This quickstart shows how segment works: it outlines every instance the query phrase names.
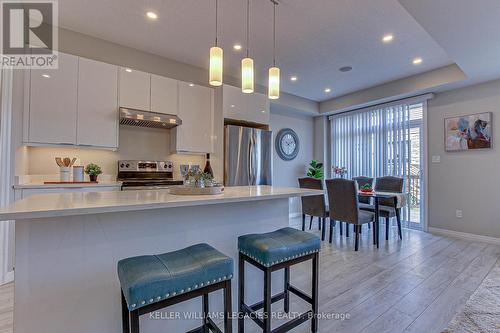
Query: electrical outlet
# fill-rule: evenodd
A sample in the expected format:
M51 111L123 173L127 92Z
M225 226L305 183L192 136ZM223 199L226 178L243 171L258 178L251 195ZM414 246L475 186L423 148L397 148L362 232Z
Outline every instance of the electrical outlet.
M440 163L441 161L440 155L433 155L432 158L432 163Z
M463 218L463 211L461 210L456 210L456 218Z

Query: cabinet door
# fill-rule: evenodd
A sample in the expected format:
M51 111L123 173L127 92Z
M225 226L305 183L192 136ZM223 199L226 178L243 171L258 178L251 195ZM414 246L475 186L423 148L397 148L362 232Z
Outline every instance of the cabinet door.
M83 145L114 148L118 148L118 68L112 65L83 58L79 58L78 98L77 145Z
M77 102L78 57L61 53L58 54L59 68L52 70L33 69L30 73L29 120L29 142L34 143L61 144L76 144Z
M184 82L179 82L179 116L182 121L182 125L176 127L176 151L181 152L210 153L213 151L213 89L201 86L189 84Z
M151 77L151 111L161 113L178 115L178 81L173 79L168 78L152 74Z
M244 94L247 101L246 120L256 123L263 124L269 124L270 116L269 109L270 111L270 103L268 98L265 94L255 93L253 94Z
M240 88L232 87L234 86L224 85L223 90L223 110L224 118L235 120L247 120L246 115L247 105L244 94L242 93Z
M150 106L151 95L151 74L126 68L120 68L119 75L119 106L129 108L141 110L150 111L151 105Z

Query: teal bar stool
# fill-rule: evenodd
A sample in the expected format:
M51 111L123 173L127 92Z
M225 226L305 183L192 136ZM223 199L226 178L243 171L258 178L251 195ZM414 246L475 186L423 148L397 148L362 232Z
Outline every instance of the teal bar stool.
M318 332L318 296L320 239L315 235L291 228L284 228L270 233L245 235L238 238L239 260L239 302L238 333L244 333L244 317L249 316L265 333L276 332L287 332L310 319L311 319L311 332ZM271 331L271 304L284 299L284 312L289 313L290 301L290 291L310 304L312 309L283 324ZM247 305L244 298L245 266L246 261L264 272L264 301L251 305ZM312 259L312 295L310 296L290 284L290 267L294 265ZM271 295L271 272L284 269L284 291L276 295ZM262 320L257 313L259 309L263 309Z
M190 333L198 332L203 333L211 331L219 333L223 333L208 315L209 309L208 294L214 291L224 289L224 333L232 333L232 327L230 319L232 310L231 301L231 281L233 274L233 260L207 244L198 244L177 251L156 255L148 255L128 258L118 261L118 275L121 287L123 333L139 333L139 316L197 297L202 297L203 323L201 327L194 329Z

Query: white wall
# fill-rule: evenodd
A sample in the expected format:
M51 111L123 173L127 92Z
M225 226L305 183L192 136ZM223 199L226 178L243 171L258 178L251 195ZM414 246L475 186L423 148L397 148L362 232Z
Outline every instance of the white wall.
M499 145L500 125L500 80L439 94L428 103L428 119L429 161L433 155L441 155L441 163L429 163L429 226L439 228L493 237L500 237L500 215L499 211L500 203L499 191L500 187L500 149ZM471 151L447 153L444 149L444 118L482 112L493 112L493 149L480 151ZM457 209L463 210L463 218L459 219L455 217Z
M283 161L277 154L273 145L273 185L280 186L287 186L298 187L298 178L306 176L307 166L313 158L314 148L314 117L302 116L291 112L286 114L286 109L280 107L278 112L271 103L270 129L273 131L273 140L279 131L284 128L291 128L296 132L300 140L300 148L298 156L293 161ZM290 213L293 214L301 212L300 199L294 198L291 200Z

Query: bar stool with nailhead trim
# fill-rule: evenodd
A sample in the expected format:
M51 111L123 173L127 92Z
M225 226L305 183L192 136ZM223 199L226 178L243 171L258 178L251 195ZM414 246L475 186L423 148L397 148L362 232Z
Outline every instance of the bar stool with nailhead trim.
M284 228L270 233L245 235L238 238L239 260L239 302L238 333L244 333L244 317L249 316L265 333L276 332L287 332L311 318L311 331L314 333L318 331L318 298L319 264L320 238L312 234L291 228ZM284 299L284 312L289 313L290 307L290 291L310 304L312 309L285 323L271 331L271 304ZM251 305L245 304L244 295L245 261L264 271L264 301ZM290 284L290 266L312 259L312 297ZM271 272L284 269L284 291L276 295L271 295ZM263 308L262 319L257 315L257 311Z
M118 276L120 281L122 293L122 324L124 333L139 333L139 316L197 297L202 296L203 318L202 326L189 332L206 332L210 331L221 333L221 331L209 316L209 309L208 294L219 289L224 289L224 333L232 333L232 327L230 319L232 310L231 301L231 281L233 274L233 260L207 244L198 244L180 250L163 254L141 256L124 259L118 262Z

